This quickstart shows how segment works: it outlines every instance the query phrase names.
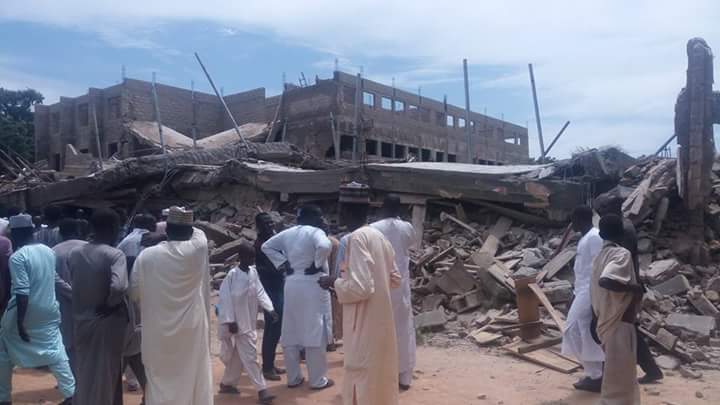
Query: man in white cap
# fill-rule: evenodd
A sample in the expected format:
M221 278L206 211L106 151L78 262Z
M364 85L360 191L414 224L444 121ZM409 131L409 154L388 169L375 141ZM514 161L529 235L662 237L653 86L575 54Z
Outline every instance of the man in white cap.
M327 378L327 368L326 351L331 333L331 308L329 293L320 288L317 282L320 277L328 274L328 257L332 249L331 243L322 229L322 213L319 207L310 205L301 208L297 220L297 225L275 235L262 245L262 250L277 269L285 268L287 272L284 290L284 299L281 342L283 349L289 388L300 387L305 381L300 368L300 351L305 348L310 388L316 390L320 390L334 386L333 380Z
M209 262L207 238L202 231L193 227L193 212L177 207L170 207L167 223L167 240L151 247L145 248L136 259L131 277L131 297L140 304L141 317L143 321L142 356L147 378L146 403L150 405L188 405L213 404L211 360L209 346Z
M9 223L13 244L16 250L10 258L10 268L12 287L10 302L0 324L0 405L11 404L11 391L12 371L15 366L26 368L48 367L55 377L60 391L65 399L61 404L71 404L75 389L75 382L69 363L59 328L61 320L59 308L55 294L55 255L50 247L34 242L34 227L31 216L24 214L11 217Z

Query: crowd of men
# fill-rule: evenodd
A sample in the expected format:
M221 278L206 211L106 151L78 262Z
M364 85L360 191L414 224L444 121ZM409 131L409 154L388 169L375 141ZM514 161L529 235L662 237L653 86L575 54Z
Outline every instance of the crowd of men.
M13 368L47 368L55 376L64 404L123 404L122 376L143 390L143 402L150 405L213 404L213 394L209 334L211 316L208 242L203 232L193 226L193 212L176 206L164 211L161 223L147 213L133 216L130 228L124 227L125 213L102 209L69 213L56 206L46 208L42 218L12 209L0 223L0 305L3 313L0 329L0 405L11 404ZM345 379L342 391L345 404L397 404L399 390L409 390L415 361L415 338L410 300L409 251L417 239L411 224L400 219L401 207L399 197L386 197L382 220L368 225L369 189L354 182L341 189L340 218L347 231L340 241L330 235L321 210L314 205L300 208L296 226L281 231L266 212L256 216L257 240L255 245L240 244L237 264L224 278L215 310L219 323L220 358L226 367L218 388L221 394L235 394L243 369L256 388L259 402L266 405L274 399L265 382L285 379L289 388L300 388L307 381L300 362L305 360L308 389L325 390L335 385L327 376L327 353L343 338ZM258 361L256 322L259 307L265 311L265 331L262 344L262 367ZM275 360L278 344L283 346L284 369Z
M122 215L110 210L96 209L87 220L82 212L64 218L59 207L47 207L42 221L15 209L0 224L0 374L0 405L11 403L12 368L49 368L67 405L122 404L122 375L141 387L148 405L213 404L213 392L209 338L210 310L208 242L203 232L194 227L193 212L176 206L164 211L161 223L147 213L133 217L130 229L122 229ZM280 231L267 212L256 216L256 245L240 244L237 264L223 279L215 312L219 322L220 358L226 367L218 388L221 394L236 394L243 369L256 388L259 403L270 404L275 397L267 389L266 380L279 381L284 374L289 389L306 385L312 390L325 390L335 385L328 377L327 354L341 337L344 347L343 404L348 405L397 405L399 391L410 389L416 348L410 292L409 253L418 239L411 224L401 219L402 209L398 196L386 196L380 220L368 225L369 191L366 185L351 183L340 189L339 219L346 232L339 240L330 235L321 210L316 205L299 208L296 226ZM639 383L653 382L663 378L635 324L644 288L639 280L635 231L631 223L623 220L616 202L601 212L598 229L593 224L593 209L579 206L572 215L572 228L581 234L575 264L575 296L569 312L562 347L562 352L581 361L586 375L574 387L601 393L601 404L639 404L636 362L647 372ZM261 365L258 360L256 323L259 307L265 315ZM283 345L284 369L276 363L277 345Z

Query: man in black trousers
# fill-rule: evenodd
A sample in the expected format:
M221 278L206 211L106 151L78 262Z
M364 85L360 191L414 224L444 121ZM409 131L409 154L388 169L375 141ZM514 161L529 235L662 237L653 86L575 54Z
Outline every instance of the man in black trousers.
M281 381L280 375L285 373L285 370L275 366L276 349L280 339L281 333L284 293L285 273L276 269L273 264L261 250L263 243L275 235L274 223L269 213L261 212L255 218L257 237L255 244L256 260L256 269L261 282L273 305L278 316L276 320L267 312L264 313L265 324L262 345L262 368L265 379L272 381Z

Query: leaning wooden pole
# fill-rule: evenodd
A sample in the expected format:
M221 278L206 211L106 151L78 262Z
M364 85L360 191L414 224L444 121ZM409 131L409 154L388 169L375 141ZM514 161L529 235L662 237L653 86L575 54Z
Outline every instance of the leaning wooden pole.
M159 139L161 146L162 153L165 158L165 168L167 172L167 153L164 138L161 118L158 98L156 84L156 75L154 71L152 74L152 91L155 116L156 121L159 133Z
M103 158L101 141L100 140L99 127L97 119L96 104L95 100L93 100L92 105L92 114L94 129L98 159L98 162L100 170L103 170Z
M204 65L197 52L194 52L195 56L207 78L216 95L217 96L233 124L235 131L238 136L242 141L245 147L249 150L249 145L247 141L240 131L238 125L226 103L224 99L216 87L210 75Z

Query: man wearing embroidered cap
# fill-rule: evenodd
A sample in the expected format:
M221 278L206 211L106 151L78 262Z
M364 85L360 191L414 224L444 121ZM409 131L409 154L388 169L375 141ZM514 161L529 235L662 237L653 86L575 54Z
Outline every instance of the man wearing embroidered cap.
M193 211L171 206L167 221L167 240L144 250L137 256L131 275L131 293L133 300L139 302L143 322L142 355L147 377L146 404L151 405L198 405L213 404L212 380L209 344L209 263L207 238L202 231L193 227Z
M10 258L10 270L12 282L11 297L6 311L0 323L0 404L10 404L12 372L14 366L27 368L48 367L57 380L59 389L65 399L61 404L71 404L75 389L75 382L64 347L60 331L60 313L55 294L55 255L50 247L34 242L33 234L34 228L31 216L24 214L11 217L9 223L12 238L16 251Z

